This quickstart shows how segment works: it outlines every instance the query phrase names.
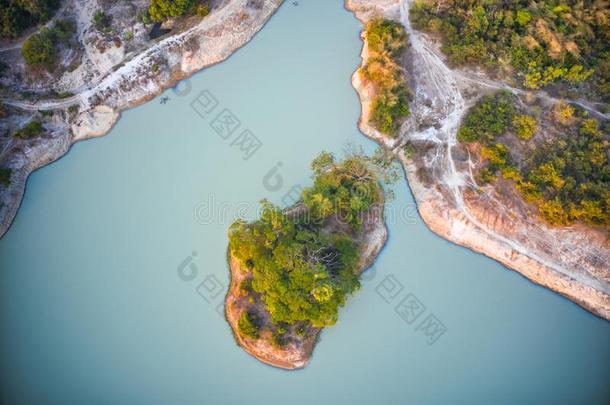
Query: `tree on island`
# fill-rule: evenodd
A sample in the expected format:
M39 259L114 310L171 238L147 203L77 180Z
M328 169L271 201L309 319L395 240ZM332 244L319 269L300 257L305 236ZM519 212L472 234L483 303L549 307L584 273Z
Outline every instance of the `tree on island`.
M244 294L257 294L274 324L287 326L308 324L318 328L334 325L338 317L338 309L345 304L347 296L359 289L359 246L358 237L363 224L363 216L373 205L383 203L383 190L379 182L380 175L388 178L395 177L389 164L380 159L381 153L372 158L357 154L353 154L338 162L331 153L323 152L312 163L314 184L303 191L301 203L290 209L283 210L266 200L261 201L262 210L259 220L249 223L238 219L229 229L229 251L243 265L242 270L248 273L248 283L243 283ZM254 325L258 326L250 312L239 319L239 329L251 337L254 333ZM297 215L294 211L305 211L307 215ZM274 338L281 343L283 333Z

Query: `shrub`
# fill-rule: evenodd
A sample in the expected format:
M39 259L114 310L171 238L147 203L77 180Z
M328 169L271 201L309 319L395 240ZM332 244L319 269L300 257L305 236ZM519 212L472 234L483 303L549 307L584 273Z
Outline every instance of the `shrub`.
M106 14L103 10L97 10L94 14L92 19L92 23L97 30L103 32L108 32L110 29L111 17Z
M537 129L536 121L534 117L527 115L515 115L512 122L515 128L516 134L519 138L525 140L529 140L535 133Z
M284 333L278 332L280 331L275 331L272 335L271 342L274 347L281 348L285 346L288 342L288 340Z
M152 20L156 22L161 22L169 18L183 15L192 10L192 9L195 4L195 0L151 0L149 8L149 13Z
M53 33L48 28L43 28L38 32L33 34L27 38L22 47L22 55L27 65L40 64L45 64L49 69L55 64L56 53L54 45Z
M76 26L73 20L67 19L62 19L56 21L53 27L52 32L53 37L52 39L54 43L61 42L68 46L70 39L76 32Z
M142 23L146 25L151 24L153 21L150 15L150 13L148 9L139 13L138 18L138 20Z
M40 136L43 132L43 128L40 122L36 121L31 121L23 127L14 133L14 137L22 139L31 139Z
M11 183L12 170L9 168L0 168L0 184L2 184L6 187L8 187Z
M556 225L564 225L568 223L568 216L561 203L558 198L554 198L556 199L541 202L538 206L540 212L545 219L550 223Z
M238 329L241 334L252 339L258 339L259 335L259 330L260 328L258 319L255 313L247 311L244 311L241 315L238 321Z
M555 120L562 125L566 126L571 125L574 121L574 109L571 105L561 102L554 107L553 112Z
M196 7L195 12L198 16L203 17L207 16L209 13L210 12L209 7L207 4L201 4Z
M476 142L486 143L495 141L496 137L503 135L508 128L512 120L514 112L514 98L510 93L503 91L492 95L483 97L468 113L464 119L457 135L458 140L469 143Z
M74 94L70 92L60 92L56 94L56 97L60 99L65 99L74 96Z
M305 325L301 324L300 324L295 327L295 334L296 332L297 336L304 337L307 331L307 327Z
M404 153L406 158L408 159L412 159L415 154L416 150L413 144L409 142L404 146Z
M241 281L239 286L240 290L241 290L246 293L250 293L253 291L252 288L252 279L250 278L246 278Z
M489 161L491 168L500 168L505 167L508 161L509 157L509 153L507 148L504 144L500 143L496 143L495 145L489 147L484 145L481 150L481 156Z

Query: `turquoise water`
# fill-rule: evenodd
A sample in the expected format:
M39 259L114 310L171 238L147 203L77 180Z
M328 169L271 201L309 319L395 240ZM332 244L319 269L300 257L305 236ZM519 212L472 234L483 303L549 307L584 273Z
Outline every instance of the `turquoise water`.
M165 106L156 100L126 113L108 136L76 144L65 158L31 175L23 204L11 229L0 242L0 402L10 404L225 404L236 403L293 404L522 403L607 404L610 397L610 324L494 262L434 236L408 208L413 201L405 181L397 185L394 209L408 213L406 218L390 217L390 240L360 292L349 301L336 326L324 332L308 368L291 373L263 365L238 348L217 309L228 281L225 256L227 226L236 210L253 217L256 201L266 196L278 203L293 185L309 183L308 162L323 148L339 153L349 141L375 148L356 129L360 106L349 79L359 62L359 24L339 1L300 1L299 8L286 3L253 41L225 62L192 77L190 94L180 97L170 90ZM241 130L225 141L209 127L212 117L227 107L263 144L247 161L233 142ZM410 292L426 307L420 317L408 325L393 309ZM189 105L205 89L219 101L214 113L201 119ZM432 313L447 330L431 345L418 325ZM179 265L184 279L192 269L194 278L186 282L178 276ZM402 284L403 290L387 290L392 281ZM281 161L281 167L262 180Z

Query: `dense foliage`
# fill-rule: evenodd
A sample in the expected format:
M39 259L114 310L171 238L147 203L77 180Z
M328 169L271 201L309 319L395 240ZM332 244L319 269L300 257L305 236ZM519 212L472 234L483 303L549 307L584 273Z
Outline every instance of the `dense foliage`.
M407 46L408 38L403 26L399 23L389 20L373 19L366 26L365 36L367 41L369 56L361 71L365 79L373 83L376 94L371 106L370 123L380 132L390 135L394 135L399 127L402 119L409 115L408 103L410 99L410 94L400 60Z
M151 19L156 22L161 22L169 18L181 16L190 13L195 13L200 16L205 16L210 12L206 1L200 0L152 0L148 11Z
M30 122L14 133L13 135L18 138L25 139L29 139L37 137L41 135L44 131L44 130L40 122L36 121L30 121Z
M510 142L526 142L537 126L534 117L516 114L513 96L505 91L483 98L466 116L458 133L458 140L469 143L476 142L481 144L481 154L487 163L481 174L482 181L492 181L499 174L514 181L525 199L537 206L541 215L552 224L568 224L579 219L589 224L610 227L610 143L606 134L599 127L598 121L581 112L577 114L575 109L569 105L558 104L552 113L554 123L564 134L557 139L544 142L536 147L533 154L519 161L511 153L506 137L518 136Z
M333 214L341 218L342 222L348 223L355 228L359 227L363 222L362 214L368 210L372 204L380 202L381 196L375 173L372 170L369 162L363 158L358 156L349 157L340 163L335 162L333 155L324 151L313 161L311 166L315 177L313 186L305 189L302 195L303 201L312 219L317 221L322 220Z
M508 75L516 74L523 85L528 88L536 89L555 82L579 83L593 76L591 82L596 93L606 101L610 102L610 10L607 1L555 0L532 1L520 0L418 0L411 9L410 16L415 28L441 35L443 42L443 50L454 64L475 63Z
M355 291L359 286L357 271L358 247L350 235L350 227L345 231L326 231L324 225L330 221L338 228L342 227L340 218L348 219L350 224L358 224L353 218L381 199L382 191L372 170L367 170L366 158L353 156L336 163L331 154L323 153L311 164L314 171L314 185L303 192L304 205L309 211L313 211L314 221L308 216L282 210L267 201L263 201L260 219L251 223L236 221L229 229L229 250L247 269L252 271L252 281L245 284L242 289L247 290L251 289L260 296L274 324L292 325L298 322L310 323L317 328L333 325L337 320L339 307L345 304L347 295ZM240 320L244 329L249 328L246 320ZM277 335L276 342L281 344L281 336ZM331 208L336 203L337 211ZM362 198L367 193L370 197Z
M355 244L345 236L332 237L325 235L314 227L306 225L286 215L278 208L267 202L263 202L261 217L258 221L249 224L239 221L232 225L229 232L231 253L243 263L250 267L253 273L252 289L261 296L266 308L274 322L284 322L292 324L298 321L308 321L319 327L328 326L336 323L338 307L345 303L346 295L354 291L358 286L358 280L354 268L357 257Z
M97 10L94 14L92 20L93 25L98 31L105 32L110 30L111 22L112 21L111 17L102 10Z
M44 28L27 38L22 47L22 55L26 63L30 65L37 64L44 64L48 66L52 66L55 63L56 53L54 46L53 37L51 32L48 28Z
M255 313L246 311L244 311L240 317L238 321L238 328L241 334L244 336L254 339L258 338L260 328L258 319Z
M69 45L70 40L76 30L74 22L70 20L57 20L51 29L44 27L30 36L24 41L21 52L26 64L30 65L41 64L45 66L48 70L52 70L55 64L57 53L57 46L62 43L65 45Z
M534 136L537 129L536 121L534 117L527 115L515 115L512 122L514 127L515 127L516 135L523 140L527 140Z
M25 30L37 24L48 20L59 5L60 0L0 0L0 38L13 38L17 37Z
M8 187L11 183L12 170L9 168L2 167L4 168L0 168L0 184L5 185L3 186Z
M505 133L510 125L514 113L513 98L511 94L506 92L499 92L492 96L483 97L475 107L471 109L465 117L457 135L459 141L472 142L478 141L485 144L493 142L495 138Z

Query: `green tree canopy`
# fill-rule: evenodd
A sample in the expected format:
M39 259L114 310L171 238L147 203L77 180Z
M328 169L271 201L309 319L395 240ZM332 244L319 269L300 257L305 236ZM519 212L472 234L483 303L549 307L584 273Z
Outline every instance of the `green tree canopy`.
M160 22L172 17L177 17L185 14L193 10L194 6L201 2L197 0L152 0L149 9L150 16L153 21Z
M239 260L247 270L252 272L252 280L244 288L258 293L274 323L292 325L298 322L305 322L317 327L331 326L337 321L339 308L345 303L347 296L359 287L357 268L359 250L352 234L361 222L360 215L382 199L382 191L369 159L362 156L352 155L338 163L332 154L324 152L312 162L314 185L303 191L303 204L296 207L297 212L304 207L315 218L314 222L308 215L298 215L290 210L284 211L263 199L260 219L250 223L238 220L229 228L229 247L231 254ZM246 319L240 321L244 330L250 328ZM331 228L338 229L331 232L324 226L333 220ZM350 226L345 229L341 224L345 219ZM281 343L281 336L277 336L277 344Z
M59 0L0 0L0 38L13 38L17 37L25 30L35 25L48 20L59 5Z
M35 64L44 64L49 67L55 63L56 55L52 31L46 28L42 28L39 32L33 34L27 38L22 47L22 55L26 63L30 65Z

